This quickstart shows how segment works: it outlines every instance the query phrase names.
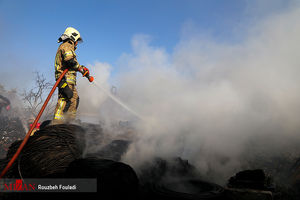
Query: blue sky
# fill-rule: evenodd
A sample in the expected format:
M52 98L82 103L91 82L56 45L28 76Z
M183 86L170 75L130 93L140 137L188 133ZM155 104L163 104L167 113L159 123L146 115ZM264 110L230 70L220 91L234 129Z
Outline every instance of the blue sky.
M110 63L113 67L123 53L131 53L131 38L137 34L146 34L152 37L151 45L162 47L168 52L172 52L182 37L182 28L188 23L192 23L196 30L210 35L214 40L227 43L238 43L243 41L243 31L247 30L247 27L264 17L274 12L279 12L289 6L292 1L278 0L264 0L260 1L238 0L131 0L67 1L34 1L0 0L0 58L6 69L17 69L15 65L23 68L20 72L38 70L50 77L53 75L53 67L54 57L58 46L57 39L69 25L79 30L84 40L77 50L78 59L81 64L91 64L96 61ZM117 66L112 69L113 76L120 71Z

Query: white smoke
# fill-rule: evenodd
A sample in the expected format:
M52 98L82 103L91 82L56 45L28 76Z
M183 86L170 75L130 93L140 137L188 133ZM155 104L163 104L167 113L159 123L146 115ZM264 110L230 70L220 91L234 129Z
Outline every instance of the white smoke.
M151 37L146 35L135 35L132 40L132 53L123 53L118 62L118 66L122 71L118 78L118 97L136 112L143 116L137 128L137 138L122 160L137 168L144 162L156 157L170 157L179 156L190 161L204 174L214 173L220 183L247 164L247 158L261 154L271 155L285 152L299 154L299 147L300 113L300 61L299 57L300 47L300 26L298 22L300 15L299 5L280 14L274 14L248 29L243 41L238 43L228 43L216 41L212 38L196 32L190 35L186 29L191 27L184 27L182 37L173 52L169 53L162 47L151 46ZM115 103L109 104L104 104L107 100L107 96L98 89L93 87L84 79L85 83L79 84L79 90L81 101L79 113L88 113L105 120L116 120L118 116L124 116L124 109ZM110 88L108 81L111 66L103 63L97 63L90 69L96 73L96 79L108 92ZM127 119L135 119L128 112Z
M139 113L148 120L142 123L138 132L138 141L133 144L123 160L136 166L156 156L167 157L180 156L191 161L205 174L213 170L221 181L227 178L243 166L244 161L242 157L249 148L249 141L255 141L251 154L289 151L295 147L295 141L299 140L298 132L300 128L300 61L299 57L300 47L300 26L298 22L300 15L300 8L295 8L284 13L272 16L253 27L249 28L245 41L238 44L219 43L201 35L184 36L171 54L167 53L163 48L151 46L149 36L141 35L135 36L132 41L133 53L122 55L119 62L121 67L127 69L120 77L120 97Z

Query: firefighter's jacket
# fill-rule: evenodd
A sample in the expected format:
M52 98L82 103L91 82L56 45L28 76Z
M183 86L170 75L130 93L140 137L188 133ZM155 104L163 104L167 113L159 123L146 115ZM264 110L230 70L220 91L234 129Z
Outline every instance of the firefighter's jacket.
M70 84L76 85L76 73L78 70L78 69L80 66L76 58L75 50L76 48L74 42L70 40L68 40L60 45L57 51L55 59L55 76L56 80L58 79L65 69L69 69L65 76L66 80L67 83ZM73 67L68 64L71 59L76 63Z

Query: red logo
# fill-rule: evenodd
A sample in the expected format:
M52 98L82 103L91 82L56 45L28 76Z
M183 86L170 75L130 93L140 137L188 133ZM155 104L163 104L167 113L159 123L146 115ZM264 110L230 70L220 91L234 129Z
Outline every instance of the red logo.
M16 179L15 183L9 182L11 183L4 183L4 187L2 188L1 189L5 191L32 191L36 190L36 186L35 184L31 184L23 183L22 179Z

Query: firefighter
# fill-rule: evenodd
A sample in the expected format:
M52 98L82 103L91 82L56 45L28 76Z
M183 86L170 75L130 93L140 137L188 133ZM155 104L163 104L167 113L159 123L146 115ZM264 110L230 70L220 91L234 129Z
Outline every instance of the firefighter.
M0 114L1 112L3 107L5 107L5 108L7 111L10 110L10 103L9 99L1 95L0 96Z
M58 40L58 43L62 42L59 47L56 54L55 61L55 75L56 81L65 69L69 69L58 86L58 101L56 107L52 124L68 123L76 118L76 113L79 103L79 97L76 88L76 73L81 72L83 76L89 77L89 70L84 66L79 64L76 58L75 50L76 50L78 42L82 41L79 31L71 27L68 27Z

